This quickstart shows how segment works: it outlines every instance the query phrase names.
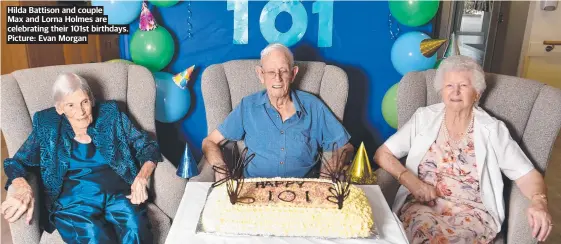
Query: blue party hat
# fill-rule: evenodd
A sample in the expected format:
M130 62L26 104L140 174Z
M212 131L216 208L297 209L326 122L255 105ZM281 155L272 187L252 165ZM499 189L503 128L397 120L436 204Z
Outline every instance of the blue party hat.
M197 166L197 163L190 150L188 144L186 144L184 152L176 173L179 177L186 178L190 178L195 176L199 174Z

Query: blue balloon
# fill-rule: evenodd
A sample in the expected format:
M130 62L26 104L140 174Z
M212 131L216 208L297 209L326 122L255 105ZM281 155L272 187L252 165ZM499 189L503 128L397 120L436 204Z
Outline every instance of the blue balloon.
M122 25L129 24L136 19L139 18L142 7L142 1L108 1L92 0L92 6L100 6L104 7L104 15L108 15L108 24L117 24Z
M423 55L420 50L420 44L422 40L431 38L429 36L421 32L416 31L408 32L400 36L393 44L391 52L391 60L394 67L402 76L409 72L414 71L421 71L433 68L437 59L437 55L428 58Z
M175 122L183 118L187 113L190 107L191 97L190 93L188 89L182 89L173 82L173 75L165 72L156 72L153 73L156 85L156 120L165 123L170 123Z

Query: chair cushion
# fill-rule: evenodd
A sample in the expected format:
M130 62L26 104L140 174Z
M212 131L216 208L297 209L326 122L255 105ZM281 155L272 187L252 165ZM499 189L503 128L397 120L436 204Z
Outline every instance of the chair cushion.
M154 243L165 243L166 238L169 231L171 227L171 222L170 218L161 211L156 205L152 203L148 203L147 207L149 219L152 226L152 231L154 235ZM48 232L43 232L40 242L42 244L64 244L60 235L56 229L52 234L46 233Z

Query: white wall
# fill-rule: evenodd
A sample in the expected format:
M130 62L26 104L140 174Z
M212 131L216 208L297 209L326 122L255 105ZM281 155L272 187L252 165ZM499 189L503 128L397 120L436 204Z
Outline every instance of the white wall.
M531 21L530 41L556 40L561 40L561 2L555 11L544 11L540 9L540 1L534 1L530 3L529 15L531 14L533 19L528 18L528 21Z
M557 41L561 41L561 2L556 11L546 11L540 10L540 1L532 1L530 5L526 27L526 31L522 49L518 72L519 76L533 79L561 88L561 46L556 46L554 50L550 52L546 52L543 43L544 40Z

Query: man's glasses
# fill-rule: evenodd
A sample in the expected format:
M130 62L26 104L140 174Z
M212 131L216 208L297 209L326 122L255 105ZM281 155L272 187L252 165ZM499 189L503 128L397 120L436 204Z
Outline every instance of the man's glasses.
M290 77L291 73L290 71L286 70L280 70L276 71L267 71L262 73L269 79L273 79L277 77L278 76L281 78L285 79Z

